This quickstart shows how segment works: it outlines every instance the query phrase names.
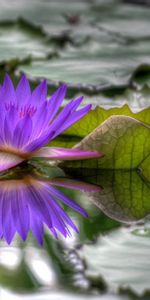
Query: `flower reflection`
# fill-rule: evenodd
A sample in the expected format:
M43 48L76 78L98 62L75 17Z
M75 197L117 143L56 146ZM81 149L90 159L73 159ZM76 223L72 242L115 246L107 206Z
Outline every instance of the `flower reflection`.
M61 186L84 191L96 192L100 190L100 187L89 184L62 178L55 178L48 180L44 180L40 178L37 178L31 174L25 174L21 179L19 178L6 179L2 178L0 182L0 238L5 239L8 244L10 244L16 232L24 240L26 240L29 231L31 230L39 244L43 244L44 224L48 227L55 238L58 238L58 232L60 232L64 237L71 236L70 229L72 229L78 233L78 229L72 220L63 208L60 202L68 206L86 218L87 214L85 210L55 186Z

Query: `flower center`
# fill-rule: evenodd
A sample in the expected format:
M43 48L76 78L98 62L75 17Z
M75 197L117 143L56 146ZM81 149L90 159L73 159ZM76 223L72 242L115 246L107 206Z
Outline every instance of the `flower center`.
M8 111L12 109L15 109L18 113L19 117L22 118L28 116L33 117L33 116L37 110L38 109L34 106L30 104L28 106L28 104L20 106L17 104L15 104L12 102L8 103L5 104L5 109Z

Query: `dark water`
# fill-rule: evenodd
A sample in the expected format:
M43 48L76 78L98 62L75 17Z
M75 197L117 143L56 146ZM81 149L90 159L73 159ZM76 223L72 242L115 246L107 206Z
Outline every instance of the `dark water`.
M136 251L136 259L131 260L132 271L136 265L137 270L131 275L131 286L134 291L139 294L149 285L150 281L148 277L150 272L148 266L149 250L149 228L148 215L150 211L150 191L149 184L142 179L136 171L129 172L117 171L105 171L93 169L63 169L40 163L35 162L33 166L29 165L20 167L1 176L0 185L1 190L15 179L19 182L26 174L46 181L57 181L57 188L79 204L87 211L89 217L85 218L65 205L64 208L79 228L79 234L72 231L72 236L65 239L60 234L58 240L53 238L48 229L45 229L44 242L44 246L40 247L31 232L25 242L21 241L20 237L16 235L9 247L4 240L1 240L0 257L0 271L1 299L38 299L86 299L87 295L90 299L129 299L127 295L115 296L116 286L124 286L131 270L128 262L122 261L130 258ZM144 285L139 285L139 275L142 281L143 268L147 281L144 280ZM139 255L146 257L146 261L141 261L138 266ZM63 186L69 180L70 188ZM92 191L98 187L100 188L96 192ZM144 218L148 219L144 226ZM145 271L146 266L149 270ZM119 278L117 273L119 269ZM132 232L133 238L130 237ZM121 244L123 248L119 248ZM115 283L111 278L115 279ZM138 277L136 272L139 272ZM124 278L126 273L127 278Z

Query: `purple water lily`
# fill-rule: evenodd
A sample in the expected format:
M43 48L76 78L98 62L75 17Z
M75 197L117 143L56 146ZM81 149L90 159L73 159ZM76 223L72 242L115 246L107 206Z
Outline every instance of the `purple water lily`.
M63 192L59 190L56 186L62 186L74 189L93 192L99 191L100 187L89 184L63 178L54 179L45 181L35 178L30 175L26 175L21 179L0 180L0 238L5 239L8 244L10 244L16 232L18 233L23 240L26 240L29 231L30 229L40 245L43 243L44 225L47 225L53 236L57 238L57 233L60 232L65 237L70 236L70 227L77 233L78 229L67 213L65 211L60 203L60 201L85 217L88 215L85 210L72 200Z
M32 94L30 88L27 78L23 75L20 81L15 89L9 76L7 74L4 79L3 85L0 86L0 114L1 118L0 135L0 171L3 171L19 164L25 160L27 160L33 157L43 157L51 159L67 160L84 159L103 156L101 153L74 149L68 149L53 147L47 147L41 148L61 133L88 113L91 108L90 104L78 110L77 109L83 99L83 96L71 101L59 113L59 109L66 94L66 85L62 85L47 101L47 85L45 80L35 88Z

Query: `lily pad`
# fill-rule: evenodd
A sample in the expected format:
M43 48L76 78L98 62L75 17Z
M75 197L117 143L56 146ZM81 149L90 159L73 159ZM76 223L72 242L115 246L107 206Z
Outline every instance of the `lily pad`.
M113 2L112 0L112 5L107 5L106 3L103 5L103 9L101 11L101 18L98 18L98 13L101 8L101 1L96 1L95 10L95 16L97 10L97 18L96 20L100 30L104 30L108 32L117 36L123 37L127 39L129 43L140 38L145 39L143 38L148 38L150 37L150 33L148 29L149 20L150 16L150 10L143 6L143 7L132 5L131 1L127 4L123 4L122 1L118 1L114 0Z
M135 119L125 116L112 116L93 131L93 132L83 139L80 143L75 146L76 148L101 151L106 155L100 159L95 159L87 161L81 161L74 163L73 162L67 163L67 166L82 167L98 168L105 169L134 169L138 168L143 161L150 155L150 127L145 125L144 123L140 122Z
M125 115L136 119L147 124L148 125L150 125L150 107L148 107L142 110L135 113L133 112L127 104L126 104L121 107L115 107L107 109L104 108L99 106L92 110L82 119L72 126L67 130L63 133L66 135L80 137L85 137L106 120L110 117L112 116L119 115Z
M102 90L107 88L125 86L129 85L133 73L139 65L145 63L150 64L149 51L150 41L142 42L135 45L130 45L126 47L115 42L111 44L110 42L104 43L91 41L79 47L68 46L65 50L60 53L58 58L52 60L38 61L34 61L30 64L20 66L19 71L26 73L30 78L35 77L39 78L44 77L53 83L57 84L61 82L65 82L72 87L81 88L85 88L93 90Z
M47 39L40 34L35 34L34 30L28 28L24 26L19 23L16 23L12 24L4 24L0 26L0 61L2 62L7 61L7 62L13 59L20 60L22 60L26 58L33 57L36 59L39 58L45 58L48 54L52 54L54 51L54 46L50 42L48 43Z
M150 284L150 264L149 260L150 252L149 250L150 246L150 239L142 228L142 235L136 233L139 232L130 231L124 228L123 228L114 231L106 236L102 236L93 244L88 245L84 245L78 252L82 260L84 260L86 265L85 276L91 280L96 281L100 277L104 278L105 281L108 285L111 290L117 291L121 289L127 290L128 289L132 290L136 294L140 296L149 290Z
M66 1L68 0L42 1L26 0L21 1L17 0L13 1L13 7L11 4L11 0L8 0L6 4L5 0L1 3L0 20L15 20L21 17L32 23L36 26L40 26L48 34L59 34L70 29L73 34L75 32L79 35L84 35L86 36L90 33L86 30L84 30L85 26L91 25L91 27L98 27L100 32L107 32L107 33L122 40L125 38L132 40L143 37L146 38L150 37L149 30L148 31L149 25L150 11L145 7L139 7L131 4L131 3L122 5L122 1L111 0L111 1L90 1L79 0L74 2ZM67 16L77 16L77 22L75 18L67 18ZM77 28L79 24L81 28Z
M85 97L81 104L81 106L87 104L92 104L92 108L93 110L98 106L99 106L104 109L107 110L111 108L120 108L126 104L130 107L130 110L135 113L140 111L141 110L150 106L150 89L148 86L144 86L140 88L133 88L121 89L119 92L119 89L106 90L106 91L93 95L89 95L84 92L75 93L74 97L78 97L82 95L81 94ZM66 105L68 102L68 98L70 98L69 92L67 95L67 99L63 101L63 105ZM101 115L101 113L99 117L100 119ZM126 113L128 113L127 110Z
M65 0L41 1L39 0L35 2L34 0L22 0L21 2L18 0L13 1L13 7L11 4L12 2L9 0L6 4L3 0L2 2L0 14L0 21L9 20L17 20L18 18L22 18L31 23L38 28L42 29L45 33L51 36L59 36L65 34L65 35L69 33L69 31L76 31L76 26L78 30L78 35L83 35L83 33L79 30L78 21L81 25L80 19L80 15L87 14L90 16L90 1L79 0L72 2ZM85 25L87 25L87 21L86 24L83 24L84 30L84 35L87 35ZM77 15L77 18L73 17Z

